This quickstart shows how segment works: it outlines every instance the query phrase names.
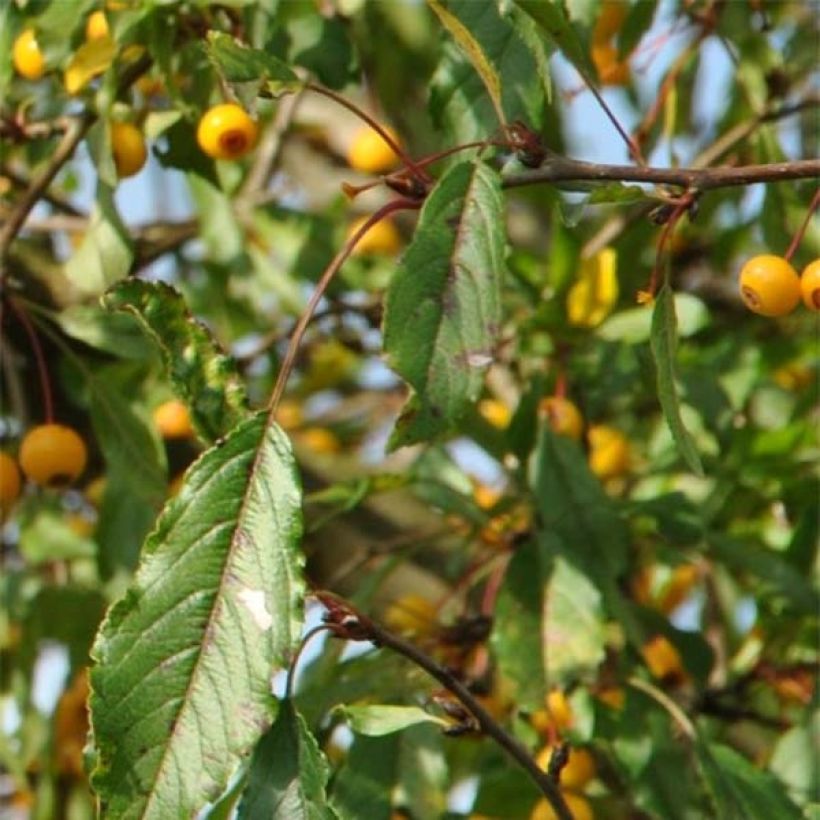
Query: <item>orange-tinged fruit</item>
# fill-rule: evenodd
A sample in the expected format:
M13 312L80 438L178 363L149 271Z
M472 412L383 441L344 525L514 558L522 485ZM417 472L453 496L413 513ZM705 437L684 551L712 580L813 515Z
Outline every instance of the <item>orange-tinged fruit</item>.
M317 453L324 454L331 454L338 453L341 449L341 444L332 431L322 427L307 427L297 433L298 441Z
M276 410L275 419L278 424L285 430L292 430L298 427L302 424L304 419L301 405L294 401L285 399L280 402Z
M258 137L258 125L241 106L231 103L226 103L214 106L205 112L199 123L197 130L197 142L204 153L215 159L236 160L250 152L255 145Z
M679 679L685 674L681 657L677 649L668 639L661 635L656 635L643 646L642 653L650 673L659 680L672 679Z
M87 447L77 432L68 426L51 423L32 428L23 439L19 452L19 462L23 471L30 480L45 486L60 487L71 483L81 475L87 462Z
M595 425L589 428L587 436L590 447L589 457L589 465L592 472L602 480L605 480L619 476L627 472L630 466L631 458L629 442L621 432L607 425Z
M571 792L562 792L562 796L574 820L594 820L594 814L591 805L587 799L581 795L575 794ZM530 820L557 820L558 816L554 811L551 805L546 798L542 798L535 806L530 816Z
M596 771L595 759L587 749L581 748L571 748L565 765L560 771L560 784L561 788L579 791L583 790L587 783L595 777ZM536 761L541 769L547 772L553 751L556 747L551 743L540 750L536 757Z
M695 564L684 564L675 567L668 582L664 586L659 596L658 603L658 609L666 614L673 612L689 595L693 587L698 581L700 577L700 571Z
M37 42L35 33L33 29L27 28L14 41L12 49L12 62L17 72L22 76L31 80L37 80L45 74L45 60Z
M810 367L805 364L798 361L794 361L786 364L778 368L773 372L772 377L776 384L785 390L790 391L798 391L810 385L814 381L815 375L815 371Z
M741 270L739 286L742 299L750 310L763 316L774 317L784 316L794 310L801 298L801 282L796 272L789 262L781 257L769 254L754 257L746 262Z
M599 11L595 24L592 37L593 42L600 43L610 40L616 36L622 27L628 13L629 8L627 3L620 0L604 0Z
M411 593L400 597L390 604L385 611L384 620L388 627L398 632L405 634L420 636L431 635L437 630L437 611L435 606L432 602L420 595Z
M496 505L502 496L502 492L485 484L480 483L475 485L473 492L473 497L476 503L481 509L486 510L490 509Z
M617 47L613 43L606 42L602 43L593 43L591 50L591 57L601 84L607 86L620 86L627 85L630 80L630 71L628 61L619 59Z
M179 400L173 399L160 404L153 410L153 419L162 437L166 439L182 439L192 437L194 433L187 404Z
M816 259L809 263L804 270L800 278L800 284L803 301L807 308L813 311L820 311L820 259Z
M496 399L487 398L479 401L478 406L478 411L485 420L494 427L500 429L504 429L508 426L512 416L510 408L502 402Z
M620 711L624 708L626 697L623 687L613 686L601 688L596 694L599 700L614 710Z
M348 150L347 157L349 165L353 168L362 172L375 174L387 172L396 166L400 158L378 132L368 126L365 126L355 132ZM399 142L398 135L390 126L382 126L398 146Z
M103 500L107 484L107 480L104 475L100 475L89 482L84 489L84 496L93 506L100 507Z
M392 255L398 252L402 243L401 236L394 222L388 218L384 218L371 226L359 240L351 252L355 256L377 254ZM347 233L348 240L361 229L367 220L366 216L352 222Z
M94 11L88 18L85 31L86 40L89 41L106 38L110 35L110 31L106 17L103 11Z
M572 707L564 692L559 689L552 689L545 697L545 704L555 726L560 730L571 727L574 719Z
M580 441L583 431L584 423L582 414L576 405L569 399L559 396L550 396L541 400L538 411L540 416L546 419L554 434L566 436Z
M118 176L124 178L135 175L143 166L147 157L146 145L141 131L132 123L119 122L111 124L111 141L113 157Z
M19 469L14 458L5 452L0 452L0 514L10 509L20 494L21 486L21 478Z

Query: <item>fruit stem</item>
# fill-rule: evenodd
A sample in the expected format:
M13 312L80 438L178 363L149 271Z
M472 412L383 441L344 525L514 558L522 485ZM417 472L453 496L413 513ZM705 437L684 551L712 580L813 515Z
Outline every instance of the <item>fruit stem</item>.
M294 364L301 341L320 301L332 279L358 243L371 227L393 212L401 210L413 210L421 207L421 202L402 198L388 202L373 213L347 241L324 271L318 283L294 329L270 398L267 406L269 418L273 418L285 388L286 383Z
M812 216L814 212L820 204L820 188L818 188L807 211L804 221L792 239L790 244L784 255L784 259L789 263L805 234Z
M315 83L309 82L304 87L329 98L353 113L375 130L401 160L409 171L421 180L431 183L432 179L423 168L413 161L386 130L373 118L351 101L333 91Z
M32 324L24 309L16 303L14 299L9 297L6 301L22 326L29 340L35 359L41 386L44 410L45 423L50 424L54 422L53 402L48 369L42 347Z

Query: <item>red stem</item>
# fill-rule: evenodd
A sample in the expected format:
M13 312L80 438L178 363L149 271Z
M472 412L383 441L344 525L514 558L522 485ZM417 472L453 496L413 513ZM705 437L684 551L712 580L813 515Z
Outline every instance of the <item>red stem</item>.
M45 423L50 424L54 422L53 402L48 369L42 347L35 331L24 309L16 304L14 298L8 298L8 304L24 329L29 341L35 358L39 376L44 407Z
M268 405L269 413L272 419L285 388L287 380L292 370L301 340L321 298L335 275L357 244L372 226L395 211L417 209L421 207L421 202L401 198L388 202L372 214L344 245L331 262L322 275L294 329L273 390Z
M818 188L810 204L805 218L802 224L792 239L790 244L784 255L785 260L790 262L806 231L812 216L814 212L820 204L820 188Z

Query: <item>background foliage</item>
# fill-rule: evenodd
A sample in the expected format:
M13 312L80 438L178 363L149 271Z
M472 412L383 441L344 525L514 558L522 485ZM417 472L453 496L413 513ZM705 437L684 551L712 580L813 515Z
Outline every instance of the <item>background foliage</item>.
M30 486L4 515L0 623L0 798L11 817L211 817L550 817L534 781L473 723L454 697L409 660L384 648L315 638L286 697L284 679L304 630L323 611L309 590L328 590L411 641L468 687L498 723L546 766L549 747L566 740L573 750L560 782L577 818L820 817L816 754L818 476L817 321L805 308L776 321L750 314L737 296L736 272L755 253L783 254L807 217L817 179L717 188L676 212L675 188L584 181L507 187L532 159L499 125L519 121L551 151L580 159L578 108L600 87L651 165L702 167L788 162L811 156L817 145L816 11L810 2L642 0L618 7L595 0L159 2L107 2L108 37L86 43L85 26L95 0L18 0L0 6L0 216L7 227L32 189L39 199L22 230L2 235L2 445L9 453L47 413L26 317L44 351L57 419L81 431L91 462L75 488L57 491ZM402 194L381 183L351 199L341 188L380 180L347 162L363 122L305 81L336 91L393 128L416 159L475 139L496 141L431 163L428 193L394 219L403 247L353 253L334 279L305 333L282 402L266 409L294 325L355 220ZM240 101L261 123L260 144L241 162L214 161L198 150L195 125L208 105ZM135 178L119 181L112 155L112 122L137 123L149 143L150 162ZM47 63L42 79L25 80L11 66L11 43L32 26ZM588 435L574 439L551 429L542 399L567 396L580 408ZM151 413L173 396L186 403L191 433L163 440ZM799 270L820 254L820 229L810 222L792 259ZM711 86L717 52L733 66L725 95ZM633 161L613 127L611 161ZM569 777L578 750L589 756L586 776Z

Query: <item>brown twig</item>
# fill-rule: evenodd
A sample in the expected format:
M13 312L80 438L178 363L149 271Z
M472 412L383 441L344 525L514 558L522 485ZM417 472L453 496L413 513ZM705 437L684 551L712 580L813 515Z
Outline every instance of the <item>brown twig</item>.
M790 261L800 243L804 236L814 212L820 205L820 188L818 188L810 204L803 222L798 230L793 237L787 250L784 255L785 261Z
M444 667L417 647L386 629L360 613L347 603L325 593L317 593L317 597L328 609L328 620L335 627L334 632L340 637L356 641L369 641L377 645L386 647L401 655L425 671L455 696L469 711L482 731L491 738L519 765L527 772L547 799L559 820L572 820L572 816L557 785L548 772L541 769L527 749L492 717L463 683Z
M663 168L600 164L551 155L541 168L508 175L502 181L503 188L513 188L536 184L563 182L605 182L612 181L675 185L687 189L706 190L765 182L777 182L820 177L820 160L807 160L735 167L705 168Z

